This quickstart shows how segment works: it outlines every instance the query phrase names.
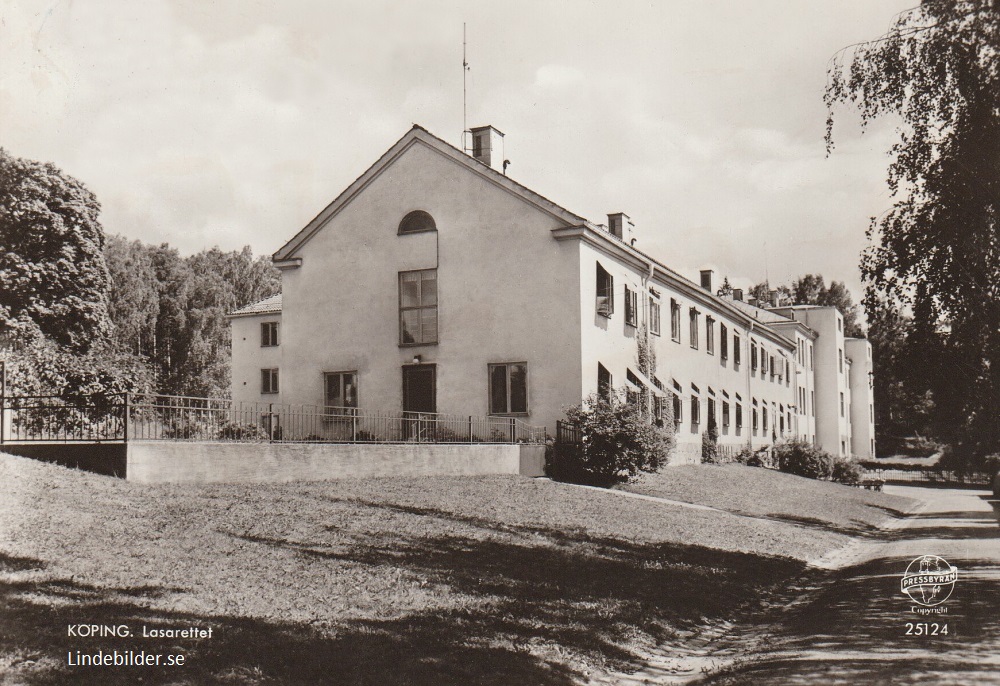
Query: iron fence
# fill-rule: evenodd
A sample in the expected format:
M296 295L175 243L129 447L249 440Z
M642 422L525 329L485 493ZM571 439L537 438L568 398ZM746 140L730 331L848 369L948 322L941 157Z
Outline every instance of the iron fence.
M460 415L408 412L381 412L355 408L233 401L220 399L157 395L120 394L113 396L82 396L78 398L62 398L57 396L9 397L0 401L5 407L4 416L10 428L6 437L0 429L0 441L84 441L89 442L143 440L254 442L403 443L541 443L547 438L544 427L531 426L516 417Z
M993 475L986 473L971 473L963 474L955 471L926 469L864 469L864 478L870 480L880 480L886 482L957 484L988 486L992 483Z

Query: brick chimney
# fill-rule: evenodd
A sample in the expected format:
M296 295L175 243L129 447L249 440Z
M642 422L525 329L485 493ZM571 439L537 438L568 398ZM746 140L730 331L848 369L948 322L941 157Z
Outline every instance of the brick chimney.
M710 269L704 269L700 271L700 283L702 288L714 294L713 286L714 270Z
M743 302L743 295L744 297L743 289L733 289L732 296L733 300L739 301Z
M634 245L635 241L634 225L628 216L622 212L608 214L608 222L609 232L624 242L629 245Z
M482 162L496 171L503 172L504 152L503 140L504 134L491 125L487 125L470 129L472 140L472 157Z

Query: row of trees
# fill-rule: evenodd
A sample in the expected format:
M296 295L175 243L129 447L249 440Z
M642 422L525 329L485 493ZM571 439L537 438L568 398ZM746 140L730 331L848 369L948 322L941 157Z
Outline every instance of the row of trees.
M278 292L281 280L267 257L255 258L249 248L225 253L216 247L185 258L168 245L153 246L105 235L99 220L100 206L96 198L83 184L49 164L17 158L0 149L0 356L8 362L8 382L11 393L72 395L132 391L204 396L226 395L229 390L230 333L225 315L232 310Z

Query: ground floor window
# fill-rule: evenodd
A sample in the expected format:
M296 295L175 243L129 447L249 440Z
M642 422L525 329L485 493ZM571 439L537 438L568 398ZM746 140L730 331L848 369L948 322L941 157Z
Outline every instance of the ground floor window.
M598 392L600 396L606 399L610 399L613 386L613 380L612 375L609 370L600 363L598 363L598 369L597 373L598 379Z
M527 362L518 362L516 363L505 363L489 364L490 414L519 414L528 412L527 399Z
M261 369L261 394L276 394L279 390L279 370L276 368L272 369Z
M358 387L356 371L345 371L343 372L329 372L324 374L325 384L325 404L327 413L338 414L350 414L358 408Z

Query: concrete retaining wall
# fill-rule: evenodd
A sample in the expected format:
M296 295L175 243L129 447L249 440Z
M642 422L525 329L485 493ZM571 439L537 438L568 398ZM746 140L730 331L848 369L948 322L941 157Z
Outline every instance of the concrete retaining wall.
M501 474L519 474L527 476L544 476L544 446L535 444L502 445L498 444L262 444L134 441L128 444L127 479L143 483L188 482L193 483L254 482L258 483L336 479L345 477Z

